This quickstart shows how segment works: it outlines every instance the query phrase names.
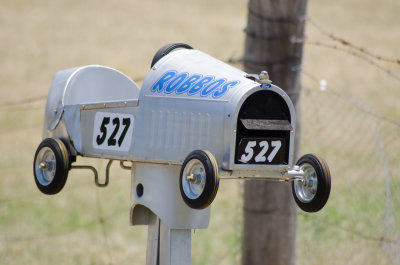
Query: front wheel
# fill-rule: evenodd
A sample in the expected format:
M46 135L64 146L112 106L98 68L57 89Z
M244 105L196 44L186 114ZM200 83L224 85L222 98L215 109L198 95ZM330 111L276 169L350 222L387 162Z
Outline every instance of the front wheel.
M68 150L66 146L62 140L57 138L46 138L39 145L35 154L33 166L33 171L35 179L35 182L39 190L45 194L49 195L58 193L64 186L66 182L70 165L70 155Z
M292 181L292 193L297 204L304 212L316 212L323 208L329 198L331 187L331 180L330 171L325 161L317 155L311 154L306 154L298 160L297 164L304 173L303 179Z
M199 150L195 150L188 155L184 161L181 169L179 181L181 195L186 204L193 209L203 209L209 206L214 199L217 193L219 185L218 168L217 163L213 155L209 151Z

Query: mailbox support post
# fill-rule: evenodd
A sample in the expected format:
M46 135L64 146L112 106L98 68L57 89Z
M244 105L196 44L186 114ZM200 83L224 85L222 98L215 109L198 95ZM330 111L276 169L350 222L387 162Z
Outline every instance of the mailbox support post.
M180 165L153 164L135 162L132 168L132 190L131 225L148 225L148 235L146 257L146 265L190 265L191 261L191 229L203 229L208 227L210 216L210 208L199 210L192 209L186 205L180 195L179 184Z
M152 214L148 229L148 236L146 258L146 265L191 265L191 229L170 229L154 214Z

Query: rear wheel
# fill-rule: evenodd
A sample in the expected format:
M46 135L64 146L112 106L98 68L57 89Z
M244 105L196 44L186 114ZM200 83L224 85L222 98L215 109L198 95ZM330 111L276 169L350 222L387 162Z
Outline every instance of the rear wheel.
M151 64L151 68L163 57L169 53L173 50L178 48L193 49L190 45L182 43L171 43L173 44L168 44L162 47L158 50L154 56Z
M66 182L71 161L69 150L61 139L55 138L46 138L39 145L35 154L33 166L33 171L36 185L41 192L48 195L55 194L62 190Z
M297 164L304 173L303 179L292 182L292 192L297 205L303 210L307 212L316 212L323 208L329 198L331 187L331 178L329 169L325 161L317 155L311 154L306 154L300 158Z
M217 193L219 185L218 166L214 157L210 152L202 150L195 150L188 155L183 164L181 170L179 182L181 195L186 204L193 209L203 209L209 206L214 199Z

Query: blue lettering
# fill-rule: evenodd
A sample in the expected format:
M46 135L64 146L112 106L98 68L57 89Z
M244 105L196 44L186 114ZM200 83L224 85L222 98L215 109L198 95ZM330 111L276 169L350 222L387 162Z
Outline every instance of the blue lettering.
M177 73L176 71L167 71L156 83L155 82L151 88L152 93L153 92L157 92L160 93L163 91L165 84L171 80Z
M174 92L178 95L183 93L188 89L197 81L202 77L202 75L196 74L195 74L191 76Z
M170 82L169 83L165 89L165 93L168 94L172 93L182 82L182 81L186 79L188 75L188 73L182 73L176 77Z
M200 91L202 89L204 85L208 83L214 79L214 77L210 76L206 76L199 81L188 91L188 95L193 95Z
M200 74L190 74L186 72L180 73L174 70L171 70L164 73L150 88L151 92L156 93L161 93L170 94L175 93L176 95L180 95L185 93L189 96L198 95L199 93L201 97L207 97L211 95L213 98L217 98L221 97L228 92L229 89L239 84L241 82L237 80L227 82L227 79L223 78L215 79L215 76L206 76L204 77Z
M200 95L203 97L207 97L209 95L220 86L224 83L225 83L226 79L217 79L209 84L208 83L202 91L201 91Z
M230 88L235 86L239 84L241 82L237 81L231 81L227 83L220 89L221 90L216 91L213 93L213 97L216 98L220 97L227 92Z

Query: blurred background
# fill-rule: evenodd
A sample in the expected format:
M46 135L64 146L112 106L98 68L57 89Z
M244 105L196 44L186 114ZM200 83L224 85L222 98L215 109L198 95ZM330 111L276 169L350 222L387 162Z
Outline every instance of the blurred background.
M147 227L129 226L130 172L112 166L110 185L104 189L95 187L92 175L79 171L71 171L67 183L62 192L54 196L44 196L35 186L32 171L33 156L41 140L46 97L54 74L59 70L90 64L99 64L116 68L131 77L140 85L148 71L154 54L164 43L183 42L241 68L240 59L244 52L245 29L247 18L247 1L237 0L109 1L0 0L0 264L145 264ZM400 264L400 50L400 2L395 0L308 1L302 77L302 133L301 154L311 152L320 154L329 162L332 176L332 190L330 200L321 212L314 214L298 213L296 248L297 264ZM210 227L205 230L195 230L192 235L192 264L241 264L242 207L243 182L235 180L224 180L212 207ZM79 163L89 163L104 172L106 162L96 159L78 159Z

